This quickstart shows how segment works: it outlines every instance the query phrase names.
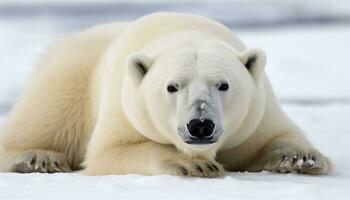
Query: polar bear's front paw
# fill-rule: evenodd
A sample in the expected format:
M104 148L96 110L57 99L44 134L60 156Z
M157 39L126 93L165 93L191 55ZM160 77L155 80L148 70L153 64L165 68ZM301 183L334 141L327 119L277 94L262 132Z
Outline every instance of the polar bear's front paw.
M71 170L68 164L64 155L63 154L51 151L39 150L35 150L33 151L29 151L24 153L18 157L14 166L14 170L15 172L24 173L34 173L32 172L47 173L67 172L71 171Z
M210 178L223 176L225 171L223 167L218 163L215 161L210 161L206 159L202 158L195 158L191 159L189 158L187 159L182 159L174 161L175 160L167 160L165 163L168 173L179 176L198 177L208 177Z
M288 173L290 172L315 175L320 175L329 174L331 170L331 163L329 159L316 150L312 149L313 150L298 150L283 148L275 149L267 154L264 159L266 162L264 169L274 172L284 173Z

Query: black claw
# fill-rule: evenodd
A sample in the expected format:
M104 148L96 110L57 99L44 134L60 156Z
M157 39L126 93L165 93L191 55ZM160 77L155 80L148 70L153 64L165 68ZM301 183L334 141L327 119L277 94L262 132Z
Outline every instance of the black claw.
M196 170L197 170L202 173L203 173L203 169L198 165L195 166Z
M209 170L214 171L213 167L212 167L207 163L206 165Z
M31 166L32 165L36 162L36 158L32 158L32 160L30 162Z
M59 163L56 161L54 161L54 163L55 167L59 167Z
M43 162L42 165L43 168L47 167L46 166L46 162Z
M282 161L283 161L287 158L286 157L284 154L282 157Z
M307 156L303 156L303 161L305 162L307 160Z
M297 156L294 156L292 161L294 164L297 160Z
M211 165L215 168L216 171L219 171L219 168L214 164Z
M186 176L188 175L188 172L186 168L182 166L179 167L179 168L182 174Z

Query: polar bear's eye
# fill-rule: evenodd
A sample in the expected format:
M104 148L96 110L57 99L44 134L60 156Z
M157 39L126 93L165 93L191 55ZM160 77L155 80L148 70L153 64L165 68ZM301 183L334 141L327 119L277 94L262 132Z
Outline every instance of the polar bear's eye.
M220 85L218 89L221 91L227 91L229 89L229 85L226 83L224 83Z
M178 91L177 87L174 85L170 85L167 87L167 91L170 93L173 93Z

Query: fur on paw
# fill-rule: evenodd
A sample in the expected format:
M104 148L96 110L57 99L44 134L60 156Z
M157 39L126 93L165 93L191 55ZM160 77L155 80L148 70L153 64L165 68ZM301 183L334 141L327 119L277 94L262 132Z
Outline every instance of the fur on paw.
M279 148L272 151L265 156L266 163L264 169L274 172L285 173L298 173L314 175L323 175L331 173L331 163L329 159L318 151L314 149L308 150L299 150Z
M58 153L53 151L37 150L33 151L30 151L26 152L19 156L15 163L14 170L15 172L24 173L31 173L35 172L42 173L50 173L67 172L71 171L71 170L67 162L66 158L62 153Z
M206 177L211 178L223 176L225 171L223 167L218 163L215 161L209 160L202 158L189 158L185 159L180 159L175 161L173 160L167 160L165 163L169 173L173 175L189 177Z

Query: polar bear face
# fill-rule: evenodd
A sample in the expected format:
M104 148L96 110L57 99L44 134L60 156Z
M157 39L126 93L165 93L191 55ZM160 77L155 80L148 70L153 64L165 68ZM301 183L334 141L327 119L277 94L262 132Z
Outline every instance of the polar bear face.
M172 143L178 147L205 148L216 144L233 134L242 124L246 118L251 104L256 95L259 82L265 62L265 56L261 50L253 49L240 53L226 46L173 51L152 57L143 53L135 53L128 58L128 77L125 84L123 96L123 104L124 110L129 120L138 132L151 139L161 143Z

